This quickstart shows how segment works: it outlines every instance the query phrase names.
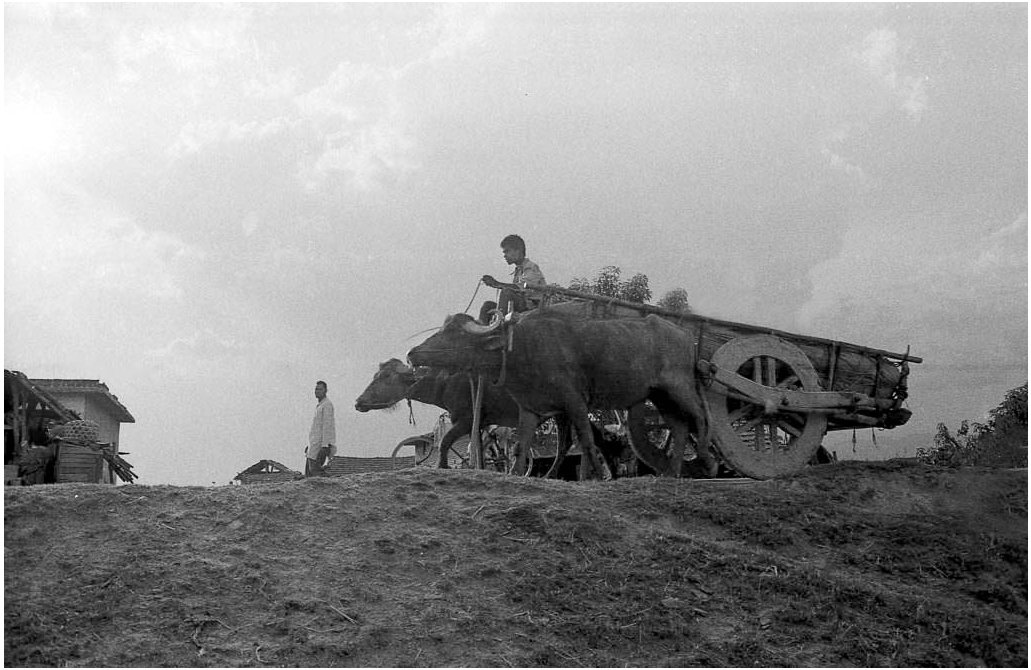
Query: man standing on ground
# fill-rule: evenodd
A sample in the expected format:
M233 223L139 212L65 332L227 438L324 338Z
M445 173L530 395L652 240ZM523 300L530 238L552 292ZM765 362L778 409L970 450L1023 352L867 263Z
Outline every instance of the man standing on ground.
M309 435L309 444L306 450L306 458L305 477L325 476L324 469L329 460L336 452L336 445L334 407L331 401L327 397L327 383L321 380L316 383L315 390L315 395L318 400Z

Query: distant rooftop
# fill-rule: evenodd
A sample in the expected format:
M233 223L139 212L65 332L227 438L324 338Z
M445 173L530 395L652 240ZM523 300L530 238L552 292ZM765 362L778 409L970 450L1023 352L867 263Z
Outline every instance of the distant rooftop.
M256 483L267 483L297 480L305 477L302 473L295 471L276 461L268 459L264 459L237 474L234 478L245 484Z
M334 477L371 472L379 472L414 467L416 464L414 456L384 457L359 457L337 456L331 458L325 469L326 476Z
M31 383L42 390L51 394L76 393L97 394L106 400L114 418L122 423L135 423L135 419L128 410L108 388L105 384L98 380L80 379L31 379Z

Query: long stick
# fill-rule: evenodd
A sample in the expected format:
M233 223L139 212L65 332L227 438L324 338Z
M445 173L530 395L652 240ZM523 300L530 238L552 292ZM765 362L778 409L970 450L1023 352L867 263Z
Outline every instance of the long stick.
M923 359L919 357L882 350L846 342L788 332L770 328L706 317L695 314L686 314L650 305L553 286L531 286L524 288L500 282L483 280L485 284L493 288L510 288L517 291L527 291L545 295L554 294L605 304L609 304L633 309L643 314L654 314L676 320L708 323L748 331L754 333L765 333L788 338L793 338L811 343L826 344L835 344L871 354L878 354L895 360L922 363Z
M470 450L471 466L475 469L482 469L483 465L481 431L482 412L483 378L482 374L478 374L475 382L470 378L471 393L473 400L473 417L470 438Z

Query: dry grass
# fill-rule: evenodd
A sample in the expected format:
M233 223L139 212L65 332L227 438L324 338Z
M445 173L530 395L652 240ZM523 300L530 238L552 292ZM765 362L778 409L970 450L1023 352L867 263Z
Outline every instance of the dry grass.
M264 486L207 488L70 485L8 489L5 493L5 666L565 666L1027 666L1027 472L935 468L909 463L837 463L776 481L736 483L639 479L581 484L513 478L493 473L420 469Z

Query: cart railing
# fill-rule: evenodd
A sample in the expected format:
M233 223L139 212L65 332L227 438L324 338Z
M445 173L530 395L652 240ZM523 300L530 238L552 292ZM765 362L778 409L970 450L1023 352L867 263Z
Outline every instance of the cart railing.
M768 334L789 339L796 339L811 343L851 349L861 353L877 355L903 362L922 363L924 359L907 353L898 353L837 340L793 333L777 329L713 318L691 313L685 313L660 307L551 285L522 287L509 283L499 282L489 276L484 276L482 280L485 285L497 289L507 289L523 293L530 293L542 296L542 306L546 307L552 300L554 296L563 296L575 299L589 301L600 304L617 306L631 309L643 314L654 314L678 322L690 322L708 324L740 330L752 334Z

